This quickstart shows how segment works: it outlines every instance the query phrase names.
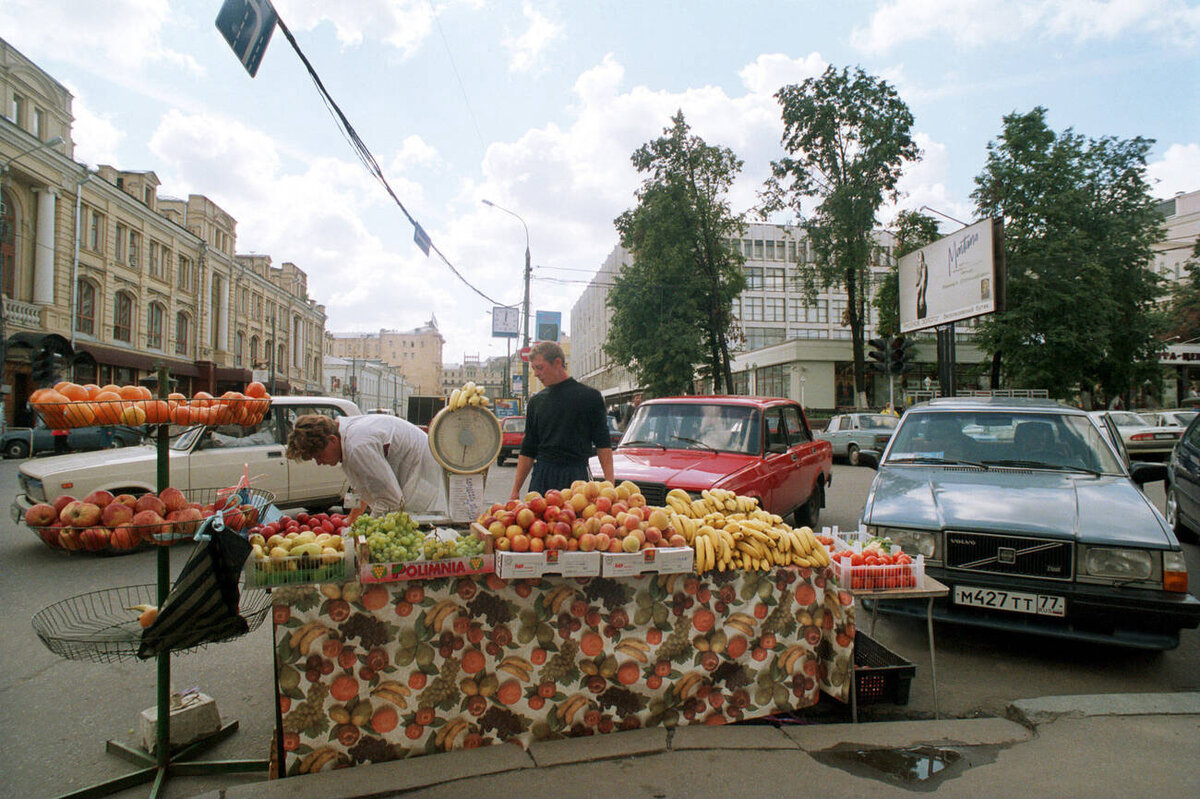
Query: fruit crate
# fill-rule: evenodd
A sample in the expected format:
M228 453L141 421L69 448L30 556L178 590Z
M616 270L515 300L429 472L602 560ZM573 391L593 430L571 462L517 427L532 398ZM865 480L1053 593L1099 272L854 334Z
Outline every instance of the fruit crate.
M885 702L898 705L908 705L911 684L917 667L861 631L856 631L854 639L855 688L857 704Z
M891 565L864 565L854 566L847 560L834 559L831 564L840 585L853 591L882 591L920 588L924 587L925 568L923 555L917 555L911 563Z
M358 557L359 580L364 583L383 583L416 579L427 579L492 573L496 571L497 562L492 535L477 523L471 523L470 532L483 542L484 548L481 554L455 558L446 558L430 561L423 559L401 562L372 562L366 537L358 536L355 541Z
M336 561L326 561L324 556L317 557L288 555L280 558L257 558L253 554L247 558L244 568L246 588L270 588L282 586L316 584L331 582L345 582L355 578L355 558L354 547L344 538L344 549Z

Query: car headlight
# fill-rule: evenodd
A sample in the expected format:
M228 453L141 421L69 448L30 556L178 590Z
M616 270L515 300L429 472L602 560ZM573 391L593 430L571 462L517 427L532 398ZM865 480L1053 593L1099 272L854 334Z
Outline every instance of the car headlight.
M25 493L30 500L36 503L46 502L46 497L42 481L28 477L22 476L20 481L23 485Z
M934 558L937 551L937 537L935 533L923 531L877 526L867 526L867 531L872 536L891 539L893 543L899 545L905 553L912 555L919 554L928 559Z
M1122 580L1146 580L1153 574L1153 560L1149 551L1142 550L1107 548L1091 548L1087 551L1084 566L1086 573L1092 576L1105 577Z

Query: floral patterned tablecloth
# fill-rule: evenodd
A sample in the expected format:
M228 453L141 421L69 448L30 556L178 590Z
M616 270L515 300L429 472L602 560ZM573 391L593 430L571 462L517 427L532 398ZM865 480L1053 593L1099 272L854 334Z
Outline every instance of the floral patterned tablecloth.
M539 580L505 581L493 575L369 585L350 583L273 589L273 620L286 775L514 740L526 745L532 740L661 725L720 724L815 705L820 690L848 702L855 610L851 594L838 586L831 571L790 568L767 572L658 575L629 579L547 577Z

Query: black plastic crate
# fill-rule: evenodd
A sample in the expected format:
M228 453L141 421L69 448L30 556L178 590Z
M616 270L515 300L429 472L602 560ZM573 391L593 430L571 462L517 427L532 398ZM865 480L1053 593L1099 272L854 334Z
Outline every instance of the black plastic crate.
M854 642L855 684L857 702L861 704L887 702L898 705L906 705L909 699L910 685L917 669L913 664L860 631L856 631Z

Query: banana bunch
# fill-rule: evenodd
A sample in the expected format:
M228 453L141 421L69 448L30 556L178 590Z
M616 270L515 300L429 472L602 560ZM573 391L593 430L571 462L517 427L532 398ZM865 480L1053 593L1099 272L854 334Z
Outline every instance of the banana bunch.
M447 599L437 603L425 613L425 620L424 622L426 629L431 630L435 635L441 633L444 623L458 612L459 608L453 601Z
M325 746L314 750L300 759L299 766L299 773L303 774L314 773L318 773L330 763L339 759L339 753L333 747Z
M405 685L393 680L386 680L371 690L371 695L392 703L402 709L407 709L408 705L407 699L411 694L411 690Z
M299 651L300 656L308 657L312 644L319 638L327 633L330 628L320 622L311 622L298 628L291 633L289 640L291 648Z
M625 637L614 646L616 651L639 662L644 664L648 662L649 658L650 645L643 640L631 637Z
M796 666L802 659L807 651L805 647L797 644L789 647L782 653L777 658L776 662L780 669L782 674L791 676L790 675L794 674Z
M513 655L507 655L496 667L497 670L506 672L517 678L523 682L532 682L534 667L531 662L523 658Z
M680 678L674 685L674 689L680 700L688 700L701 686L705 681L705 675L697 671L692 671Z
M463 732L469 728L469 722L460 717L449 722L439 729L435 736L435 747L445 752L451 751L454 747L457 737Z
M565 726L570 726L581 709L587 708L591 703L589 698L584 694L576 694L557 707L556 713Z
M478 386L472 381L468 381L461 389L454 389L448 401L446 407L452 411L469 406L490 407L490 400L486 395L482 387Z

